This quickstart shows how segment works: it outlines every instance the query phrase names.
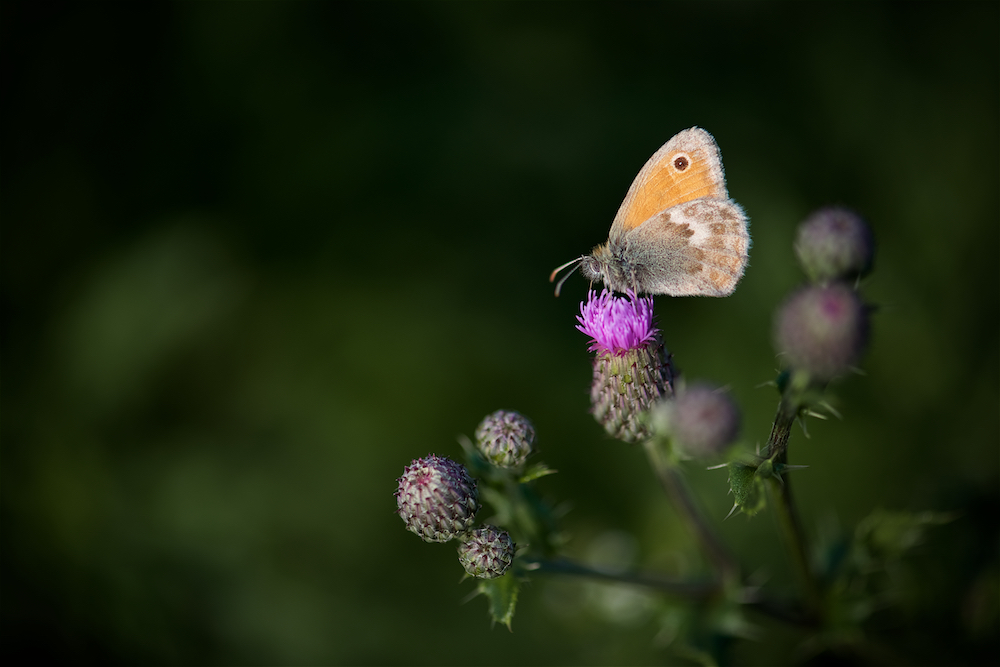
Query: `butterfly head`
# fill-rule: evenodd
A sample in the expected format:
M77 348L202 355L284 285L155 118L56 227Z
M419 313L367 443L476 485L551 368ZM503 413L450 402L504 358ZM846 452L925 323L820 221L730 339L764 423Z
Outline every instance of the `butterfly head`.
M634 265L621 256L622 252L612 241L595 247L591 254L577 258L555 269L550 276L550 282L554 282L559 272L567 268L572 267L557 283L555 293L558 297L562 286L572 273L579 269L582 275L592 283L602 283L610 289L621 292L628 290L638 291L642 289L639 279L642 272Z
M613 264L613 255L608 243L594 247L592 254L583 256L580 260L580 273L591 282L608 282L610 268Z
M609 289L623 293L628 290L636 292L643 291L641 268L625 256L622 246L612 241L595 247L591 255L584 256L580 261L580 270L582 275L592 282L603 282Z

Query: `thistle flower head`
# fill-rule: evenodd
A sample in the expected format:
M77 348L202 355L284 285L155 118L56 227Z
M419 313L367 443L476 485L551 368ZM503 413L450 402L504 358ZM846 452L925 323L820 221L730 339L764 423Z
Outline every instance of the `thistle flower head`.
M860 357L867 342L869 330L869 310L854 291L842 282L828 285L816 285L803 288L791 295L776 313L774 338L777 351L785 354L786 361L794 369L805 372L817 380L824 381L846 372Z
M706 458L720 454L735 441L739 433L741 419L739 408L727 393L707 385L692 385L671 401L661 403L656 410L654 425L672 438L683 452L695 458Z
M624 356L630 351L643 347L655 338L659 331L654 326L653 303L652 297L637 297L633 292L628 292L628 298L616 297L605 288L598 297L592 289L588 294L588 300L581 303L581 314L577 318L578 322L577 329L591 337L590 351L601 351L618 356Z
M425 458L416 460L404 469L403 476L398 479L398 487L396 493L398 512L409 530L428 542L445 542L467 532L475 522L475 515L479 508L477 485L464 466L448 458L431 455Z
M516 468L522 465L532 452L535 439L535 429L526 417L514 411L499 410L485 417L475 432L476 444L479 450L488 461L496 466L504 468Z
M795 243L795 252L803 269L813 282L823 282L839 279L854 279L867 273L872 265L874 253L874 241L870 227L859 215L850 209L835 207L816 210L799 227Z
M653 302L651 297L638 298L633 292L625 297L616 297L605 289L599 296L593 291L589 292L587 302L581 304L578 329L592 338L589 350L596 352L591 397L591 410L597 421L614 437L629 443L651 436L644 415L656 401L673 394L673 370L658 329L654 325Z
M487 525L481 528L471 531L467 537L458 548L459 560L467 572L474 577L486 579L491 579L499 577L506 573L514 558L516 546L508 532L494 526Z

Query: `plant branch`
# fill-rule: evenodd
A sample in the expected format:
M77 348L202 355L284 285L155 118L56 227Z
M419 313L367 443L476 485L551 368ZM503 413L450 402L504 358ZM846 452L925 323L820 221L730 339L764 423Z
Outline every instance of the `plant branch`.
M719 595L723 590L722 582L715 579L700 581L681 580L643 572L613 572L586 566L566 559L552 560L525 558L518 561L525 570L541 574L550 574L581 577L603 581L639 586L658 591L691 602L703 602ZM755 593L744 589L741 595L744 604L750 609L780 621L793 625L807 627L813 625L808 617L795 605L761 597Z
M698 540L706 554L727 581L737 580L739 576L739 565L726 548L699 510L682 477L678 468L669 461L662 447L658 446L656 439L650 439L643 444L651 465L664 490L688 527Z
M566 559L550 560L526 558L522 564L532 572L577 576L606 581L636 585L656 590L691 601L702 601L720 593L720 584L717 580L695 581L688 581L639 572L613 572L583 565Z
M788 474L781 478L773 475L766 480L769 497L801 588L809 615L817 618L821 615L822 595L819 585L811 569L804 531L793 502L790 480ZM800 395L796 387L790 387L781 398L768 441L766 454L773 467L779 472L788 462L787 445L792 427L799 411L799 402L789 397Z

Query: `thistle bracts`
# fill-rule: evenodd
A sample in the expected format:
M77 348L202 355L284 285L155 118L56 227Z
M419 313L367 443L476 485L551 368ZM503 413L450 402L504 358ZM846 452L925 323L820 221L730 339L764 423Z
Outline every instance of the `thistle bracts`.
M635 442L651 435L643 415L659 400L672 395L672 370L663 345L658 338L653 341L622 356L601 352L594 360L594 370L591 391L591 411L595 418L612 437L627 442Z
M511 469L520 468L532 452L535 440L535 429L527 418L515 411L499 410L485 417L476 430L475 435L476 446L485 459L497 467Z
M512 564L516 547L508 532L492 525L487 525L469 533L458 549L460 563L469 575L483 579L493 579L504 575Z
M448 458L431 455L422 459L414 460L399 479L396 493L397 511L409 530L428 542L446 542L467 532L474 524L479 502L477 483L473 480L464 466Z

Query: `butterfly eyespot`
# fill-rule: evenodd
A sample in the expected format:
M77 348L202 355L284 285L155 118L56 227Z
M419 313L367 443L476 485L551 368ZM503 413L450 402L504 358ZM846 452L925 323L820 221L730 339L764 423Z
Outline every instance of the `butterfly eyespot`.
M676 171L681 172L685 171L690 165L690 161L688 157L682 154L675 157L673 161L673 165Z

